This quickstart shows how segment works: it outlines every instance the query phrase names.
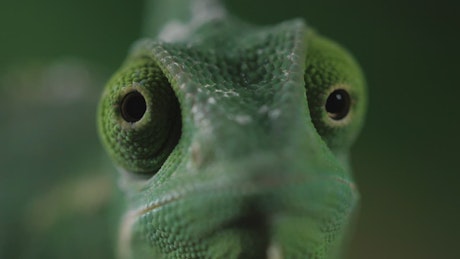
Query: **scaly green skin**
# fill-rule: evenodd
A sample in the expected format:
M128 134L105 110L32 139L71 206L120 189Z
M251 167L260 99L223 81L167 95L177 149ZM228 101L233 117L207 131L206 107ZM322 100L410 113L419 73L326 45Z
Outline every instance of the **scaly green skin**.
M99 131L105 147L121 170L121 185L126 194L127 208L121 224L118 248L121 258L322 258L339 257L344 235L359 198L348 166L349 148L361 128L365 106L364 81L358 66L347 52L337 45L311 31L302 20L292 20L270 27L259 27L246 24L228 15L210 16L197 26L190 26L186 35L176 34L178 28L167 24L157 39L144 39L135 44L123 66L109 82L102 97L99 110ZM335 89L345 89L351 97L351 106L347 115L338 121L330 118L325 108L326 99ZM128 123L122 113L125 95L134 91L139 92L146 101L146 111L138 121Z

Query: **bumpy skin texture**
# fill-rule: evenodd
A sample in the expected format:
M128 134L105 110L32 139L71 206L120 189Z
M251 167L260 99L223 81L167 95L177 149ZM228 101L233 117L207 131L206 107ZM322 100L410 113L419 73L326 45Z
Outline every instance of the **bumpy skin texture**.
M324 258L340 256L340 247L351 216L357 204L358 194L354 186L348 164L348 149L360 129L365 106L364 83L361 73L355 62L343 49L309 30L302 20L293 20L269 27L257 27L226 17L208 22L191 33L186 40L167 42L147 39L139 41L133 48L124 65L108 84L101 101L99 112L99 128L101 137L109 153L122 171L122 185L127 197L127 211L121 223L119 250L121 258L279 258ZM328 95L337 88L348 90L352 101L349 114L340 121L331 120L324 108ZM126 122L120 117L123 97L133 90L139 91L146 100L147 108L142 118L136 122Z

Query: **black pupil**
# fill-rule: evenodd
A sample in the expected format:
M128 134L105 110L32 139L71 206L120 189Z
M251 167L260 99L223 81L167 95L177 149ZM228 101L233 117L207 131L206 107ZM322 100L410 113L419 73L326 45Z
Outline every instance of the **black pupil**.
M146 102L144 97L139 92L135 91L128 93L123 99L121 105L121 114L124 120L128 122L136 122L140 120L143 116L146 110Z
M337 89L331 93L327 99L325 107L329 117L335 120L339 120L342 119L348 114L350 106L350 99L349 95L346 90L341 89Z

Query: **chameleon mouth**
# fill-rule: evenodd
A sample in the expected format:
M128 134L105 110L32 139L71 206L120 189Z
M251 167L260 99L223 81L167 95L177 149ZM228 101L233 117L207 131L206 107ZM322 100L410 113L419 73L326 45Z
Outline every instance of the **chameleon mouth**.
M193 215L193 222L205 222L207 226L195 233L193 237L207 240L216 233L216 229L232 231L245 234L240 236L250 236L252 240L260 240L253 244L242 244L249 249L257 245L257 251L269 258L277 258L278 251L270 239L270 231L274 214L266 209L281 205L270 202L271 195L277 195L279 188L285 188L284 191L300 186L305 187L306 178L282 178L283 180L272 177L265 177L252 183L236 184L230 180L225 181L201 182L184 187L179 191L167 193L146 206L132 209L126 212L121 222L118 247L120 254L127 254L131 249L130 245L134 235L134 226L143 218L148 216L152 213L161 213L162 208L175 203L184 202L188 199L193 204L187 215ZM358 198L358 192L355 185L348 180L335 176L318 177L318 180L335 184L341 189L348 189L353 199ZM298 213L295 211L287 211L281 207L280 213ZM210 218L210 213L220 214L215 218ZM307 184L312 184L313 179L308 179ZM300 197L304 203L306 197ZM187 228L191 221L187 221ZM264 196L264 201L259 200ZM276 256L270 257L269 253ZM339 195L344 195L342 191ZM263 241L260 237L264 237Z
M204 192L213 193L217 190L219 192L225 190L235 189L235 187L227 184L217 183L210 184L207 184L208 188L200 188L198 185L190 188L184 188L184 190L180 192L173 192L165 195L146 206L131 210L130 216L138 218L163 207L164 206L196 193ZM267 178L262 182L258 182L258 184L251 184L239 186L237 191L241 196L253 194L263 189L272 189L277 187L284 186L303 180L301 179L292 179L289 181L278 181L272 178ZM352 181L335 176L329 178L330 179L346 186L351 190L354 196L358 196L357 186Z

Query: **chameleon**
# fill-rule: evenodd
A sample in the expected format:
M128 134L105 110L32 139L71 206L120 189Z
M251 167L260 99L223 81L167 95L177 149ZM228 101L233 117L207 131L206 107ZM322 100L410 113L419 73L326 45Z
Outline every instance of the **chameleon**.
M104 147L120 173L118 184L123 194L124 210L119 227L116 247L119 258L341 258L359 201L359 193L353 179L350 163L350 148L362 128L366 107L366 86L363 74L357 62L344 48L309 27L303 19L292 19L273 25L252 25L231 14L220 1L204 0L179 1L157 1L146 23L144 38L134 43L125 61L108 82L101 97L97 114L98 131Z

